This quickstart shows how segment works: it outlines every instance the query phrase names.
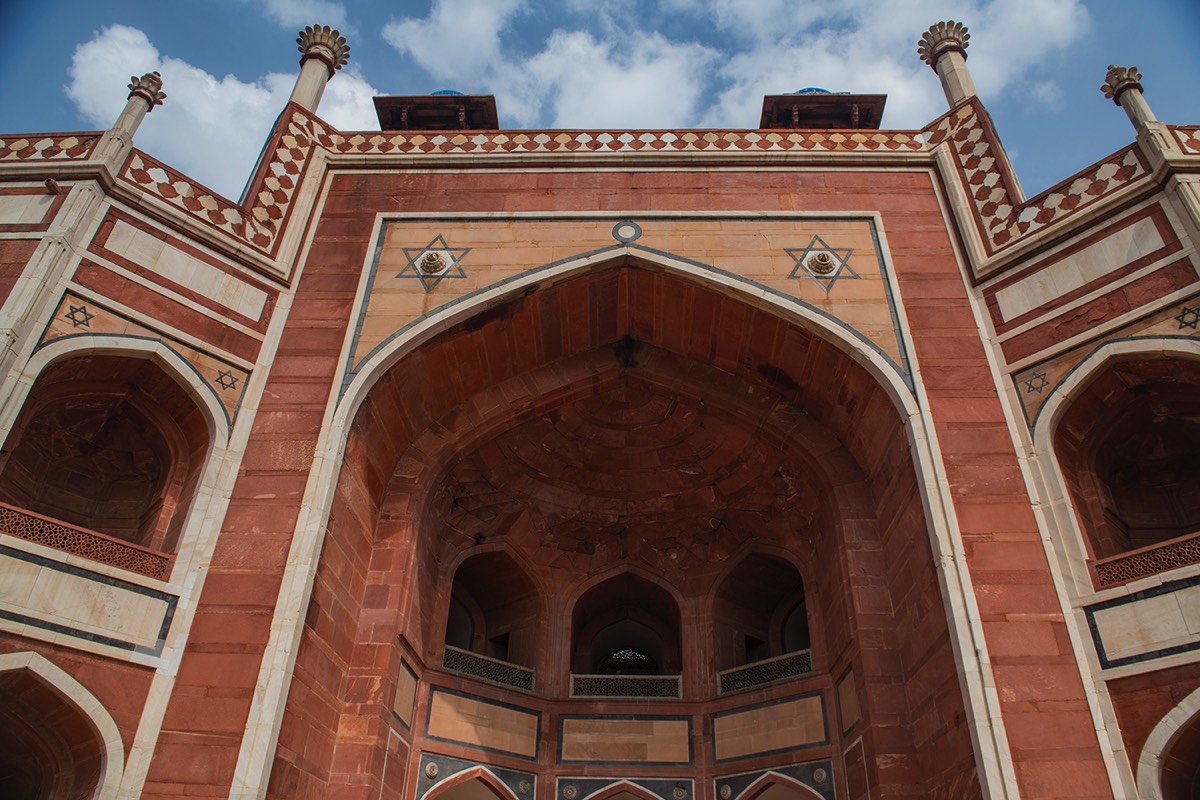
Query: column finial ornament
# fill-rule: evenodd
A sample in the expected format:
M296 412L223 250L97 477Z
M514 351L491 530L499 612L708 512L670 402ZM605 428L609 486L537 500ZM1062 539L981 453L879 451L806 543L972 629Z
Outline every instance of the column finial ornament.
M918 54L921 59L936 71L936 63L941 56L948 52L960 52L965 59L970 36L966 26L961 23L950 20L932 25L922 36L918 43Z
M1136 89L1140 92L1144 89L1140 83L1142 76L1136 67L1126 67L1109 65L1105 78L1105 82L1100 88L1106 98L1112 99L1115 104L1120 105L1120 96L1125 92L1131 89Z
M162 90L163 83L159 71L143 74L140 78L132 75L128 87L130 91L126 99L131 99L136 96L142 98L148 104L148 111L152 111L156 105L161 105L167 96Z
M328 26L310 26L300 32L297 40L298 50L303 54L300 61L302 65L312 57L325 63L331 77L348 62L349 47L346 38L340 35L339 31Z

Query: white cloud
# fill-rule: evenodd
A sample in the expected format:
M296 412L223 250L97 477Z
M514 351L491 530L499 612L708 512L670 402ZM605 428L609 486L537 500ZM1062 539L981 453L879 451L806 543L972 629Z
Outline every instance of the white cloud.
M1046 106L1055 106L1061 102L1063 94L1060 86L1054 80L1035 82L1030 88L1030 96L1039 103Z
M500 36L503 29L524 4L524 0L435 0L428 17L424 19L406 18L389 22L382 30L383 38L400 52L408 54L436 79L454 82L471 92L494 65L503 61Z
M584 29L560 28L540 43L524 43L527 59L517 55L518 32L509 30L516 16L528 7L526 0L435 0L427 17L394 20L384 30L385 39L451 88L496 93L502 117L522 126L582 127L597 126L679 126L700 123L714 127L752 127L757 123L763 95L789 92L806 86L889 95L884 125L899 128L921 127L946 109L937 80L916 55L916 41L929 24L946 19L966 20L976 43L969 51L970 68L983 99L996 99L1015 85L1028 85L1028 72L1081 37L1089 23L1082 0L812 0L661 0L642 16L646 30L615 24L612 9L623 7L623 1L569 0L564 6L578 13L594 7L596 13L570 18ZM675 41L652 29L654 18L677 23L686 15L686 22L675 29L698 31L703 43Z
M266 16L283 27L292 28L302 28L309 25L326 25L339 29L345 34L348 30L346 12L342 3L329 0L265 0L260 7Z
M715 59L717 53L699 45L671 43L658 34L633 34L618 45L611 42L602 42L583 32L555 32L543 50L527 62L526 67L539 98L526 98L526 107L541 103L543 116L551 127L674 127L691 123L702 85L699 79Z
M750 39L751 44L732 56L719 73L727 85L705 118L707 125L753 125L762 95L793 91L804 86L888 95L884 126L900 128L919 127L946 110L939 83L916 55L916 41L929 24L948 19L967 20L972 37L968 63L981 97L992 100L1024 80L1035 64L1078 39L1088 29L1088 14L1078 0L1042 0L1030 2L972 0L968 2L917 0L815 2L802 4L777 0L707 0L709 13L720 28Z
M673 127L694 123L706 73L717 57L716 51L697 44L672 42L656 32L617 32L605 13L592 19L605 35L592 31L556 30L536 53L524 58L505 45L501 35L525 5L524 0L435 0L427 18L393 20L384 30L384 38L399 51L410 55L437 80L453 82L452 88L495 93L502 116L521 126L572 127ZM585 7L574 0L577 9Z
M142 31L118 24L104 29L75 49L66 92L89 123L103 129L112 125L125 104L129 77L157 69L162 75L167 101L146 117L134 138L136 146L228 197L237 197L254 164L273 123L288 100L296 75L273 73L247 83L229 74L220 79L189 63L160 54ZM374 118L370 98L375 92L365 80L352 71L344 71L329 84L319 113L335 127L369 128Z

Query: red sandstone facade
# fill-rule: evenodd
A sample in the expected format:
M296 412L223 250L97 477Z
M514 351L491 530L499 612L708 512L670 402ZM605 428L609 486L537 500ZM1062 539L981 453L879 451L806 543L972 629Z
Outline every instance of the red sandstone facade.
M17 797L788 800L792 798L1190 798L1200 757L1200 307L1200 129L1159 124L1143 101L1136 72L1110 70L1108 91L1134 121L1137 142L1036 197L1024 199L964 68L965 30L942 24L925 36L921 53L940 76L952 108L919 132L804 127L734 131L333 130L314 113L323 85L346 60L336 32L309 29L301 77L242 204L218 196L130 145L134 131L162 94L155 75L131 84L130 106L110 132L0 136L0 319L6 333L0 418L0 773Z

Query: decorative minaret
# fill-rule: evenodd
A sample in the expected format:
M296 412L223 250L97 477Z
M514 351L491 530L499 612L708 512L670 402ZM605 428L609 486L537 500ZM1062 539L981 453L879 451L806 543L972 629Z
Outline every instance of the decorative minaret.
M326 26L307 26L297 37L298 50L302 53L301 70L289 100L312 112L316 111L326 85L336 72L348 62L349 47L338 31Z
M1140 81L1142 76L1136 67L1125 67L1109 65L1104 82L1100 88L1104 95L1124 110L1137 132L1137 139L1156 170L1170 157L1181 155L1179 147L1165 125L1158 120L1145 99Z
M963 24L951 20L932 25L918 43L918 54L939 76L948 103L951 109L977 93L966 64L966 50L970 36Z
M1143 88L1140 82L1142 76L1136 67L1125 67L1109 65L1104 84L1100 87L1105 96L1124 109L1131 122L1140 131L1146 129L1149 123L1154 123L1158 121L1151 110L1143 95Z
M140 78L132 75L128 87L127 104L117 119L113 127L106 132L97 151L97 157L108 165L110 171L114 176L123 164L132 147L133 137L146 115L163 102L167 96L162 90L163 85L160 73L156 71L144 74Z
M1136 131L1137 142L1142 152L1147 158L1154 173L1163 174L1169 169L1169 162L1184 155L1177 141L1166 125L1158 120L1145 99L1141 82L1142 75L1136 67L1126 67L1110 65L1100 88L1104 95L1124 110ZM1174 199L1177 208L1191 228L1193 237L1200 236L1200 179L1193 175L1177 173L1168 182L1168 195Z

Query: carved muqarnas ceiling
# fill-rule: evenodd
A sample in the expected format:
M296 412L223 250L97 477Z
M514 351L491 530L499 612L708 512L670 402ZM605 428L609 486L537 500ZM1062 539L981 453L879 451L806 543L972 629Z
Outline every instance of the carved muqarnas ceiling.
M449 543L458 546L502 536L543 564L583 570L625 560L638 561L659 571L687 570L705 563L722 562L751 538L794 537L810 526L820 499L800 458L783 447L776 424L801 413L759 386L735 385L727 375L627 339L611 347L612 371L598 376L592 385L550 409L522 420L465 454L446 473L434 501Z

